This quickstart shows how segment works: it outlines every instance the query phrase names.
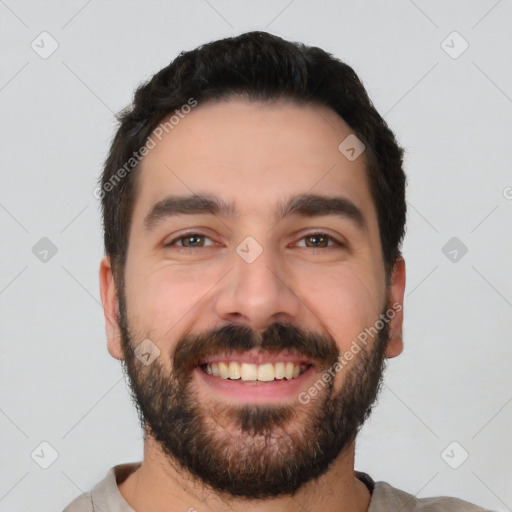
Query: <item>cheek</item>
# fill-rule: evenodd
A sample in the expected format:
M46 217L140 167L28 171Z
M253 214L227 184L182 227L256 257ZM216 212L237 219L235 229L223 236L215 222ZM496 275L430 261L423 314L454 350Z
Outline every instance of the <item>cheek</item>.
M324 272L317 272L314 278L303 276L304 288L300 295L308 299L307 304L329 329L331 334L337 342L342 351L349 346L365 328L373 325L381 311L381 291L372 280L371 277L363 277L353 269L347 267L337 270L331 269Z
M201 300L208 300L203 296L218 280L218 276L203 270L174 266L156 266L144 273L132 274L127 289L127 298L128 308L134 327L147 334L151 333L156 339L164 341L178 323L200 305Z

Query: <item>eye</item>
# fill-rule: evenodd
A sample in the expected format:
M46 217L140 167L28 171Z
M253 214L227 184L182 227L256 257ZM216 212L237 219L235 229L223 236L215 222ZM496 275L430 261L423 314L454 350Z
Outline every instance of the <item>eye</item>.
M191 249L202 248L215 245L211 238L203 234L196 232L189 232L175 238L163 246L168 247L173 247L180 249ZM333 237L327 234L319 232L315 232L303 236L300 240L304 240L307 242L301 247L317 249L327 249L335 247L345 247L345 245L337 240ZM208 244L204 243L208 240L213 243Z
M311 233L306 235L301 238L301 240L306 240L305 248L330 248L334 246L343 247L345 245L338 241L331 236L327 234L318 232L319 233ZM327 245L331 241L333 245ZM313 245L308 245L310 243Z
M178 248L191 249L205 247L204 240L212 240L204 234L194 232L190 232L182 235L176 238L165 244L165 247L169 247L173 246L178 242L184 242L177 245ZM211 245L215 245L213 242L210 246ZM204 241L201 243L201 239Z

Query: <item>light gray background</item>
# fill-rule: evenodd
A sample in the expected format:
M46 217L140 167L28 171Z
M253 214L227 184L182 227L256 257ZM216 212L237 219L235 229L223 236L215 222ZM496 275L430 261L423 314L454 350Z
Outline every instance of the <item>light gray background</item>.
M141 433L118 362L107 353L98 285L98 266L102 253L99 206L92 193L115 128L113 115L130 101L134 88L173 59L180 51L214 39L259 29L326 49L355 67L376 105L407 150L408 198L408 230L403 248L408 270L405 306L405 351L390 362L379 403L360 435L355 468L419 496L454 495L498 511L512 510L512 380L511 376L512 248L512 68L512 1L465 1L282 1L198 0L186 2L69 1L51 2L0 0L1 39L0 82L1 163L0 220L2 234L0 278L1 343L0 374L0 511L57 511L82 491L89 490L115 464L142 459ZM30 46L46 30L60 45L51 56L43 60ZM456 30L470 45L457 59L447 55L441 43ZM43 237L49 238L59 251L44 263L31 250ZM453 263L441 250L455 236L469 251ZM455 470L440 455L453 440L459 444L447 452L453 465L467 451L470 457ZM453 35L444 44L452 53L461 51L464 41ZM50 462L51 452L43 440L59 453L56 461L45 470L35 462Z

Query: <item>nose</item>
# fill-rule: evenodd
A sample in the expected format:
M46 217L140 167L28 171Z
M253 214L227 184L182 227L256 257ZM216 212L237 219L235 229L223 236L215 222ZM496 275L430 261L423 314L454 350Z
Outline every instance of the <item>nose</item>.
M250 258L245 258L236 252L233 256L233 267L222 282L223 283L215 297L215 308L217 316L227 322L246 325L255 330L263 330L276 321L286 321L298 324L298 317L305 306L295 290L292 272L286 268L286 262L280 257L274 254L269 249L265 249L252 262Z

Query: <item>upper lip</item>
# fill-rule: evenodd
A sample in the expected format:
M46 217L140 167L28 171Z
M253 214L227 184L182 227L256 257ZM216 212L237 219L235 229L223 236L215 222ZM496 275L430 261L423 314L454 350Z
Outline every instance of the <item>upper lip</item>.
M214 363L235 361L239 363L244 363L261 365L263 364L270 363L274 364L278 362L291 362L295 364L313 364L311 360L304 356L284 351L277 353L271 353L259 350L253 350L240 353L235 353L235 352L220 354L204 358L199 361L199 365L209 364Z

